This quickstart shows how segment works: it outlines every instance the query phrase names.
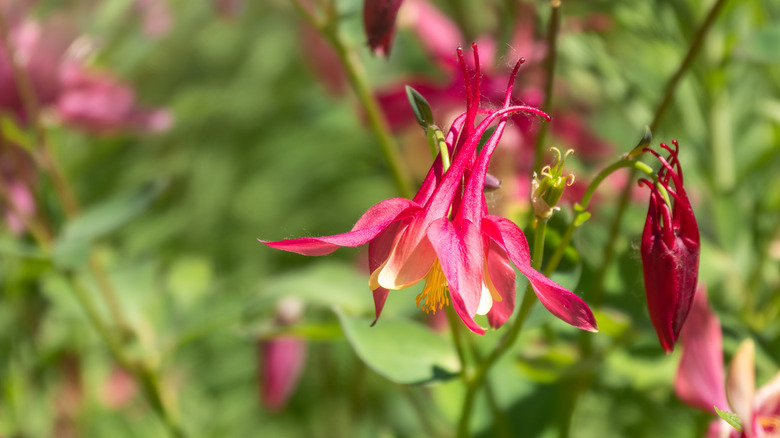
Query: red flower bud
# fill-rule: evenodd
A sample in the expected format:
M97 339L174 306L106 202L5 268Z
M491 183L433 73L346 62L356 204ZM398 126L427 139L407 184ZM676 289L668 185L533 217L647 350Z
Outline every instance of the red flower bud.
M368 39L368 44L372 51L385 55L389 55L395 30L395 23L397 14L403 0L365 0L363 18L365 31Z
M662 142L661 147L670 153L666 160L653 150L646 150L658 158L662 165L658 173L659 185L663 187L669 196L666 200L660 189L647 179L639 181L651 188L647 218L642 236L641 251L646 295L650 317L662 346L667 353L672 351L681 329L689 312L694 296L697 284L700 249L699 231L690 202L683 187L683 177L678 155L679 147L677 142L673 140L674 150Z

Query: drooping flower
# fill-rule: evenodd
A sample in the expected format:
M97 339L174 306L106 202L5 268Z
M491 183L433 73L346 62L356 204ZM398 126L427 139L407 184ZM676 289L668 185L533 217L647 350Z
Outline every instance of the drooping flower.
M710 310L704 288L700 287L694 300L688 322L681 332L682 357L675 382L675 392L681 400L691 406L715 414L715 409L736 413L740 419L742 431L738 431L724 421L716 420L710 423L707 438L780 438L780 371L761 388L755 391L754 345L751 340L744 340L731 360L731 365L724 385L724 374L721 327L717 316Z
M426 284L418 298L418 305L428 312L434 311L448 304L450 299L464 323L473 331L481 334L486 331L473 321L476 314L487 314L492 327L498 327L504 323L514 309L514 272L511 267L510 260L528 277L541 301L556 316L577 327L595 330L595 320L586 305L577 297L531 268L527 242L519 229L508 220L487 215L483 191L487 166L509 115L518 112L527 112L547 117L542 111L531 107L510 105L511 90L520 62L516 66L510 79L503 108L492 111L479 109L480 75L477 47L473 45L476 73L470 78L460 49L458 55L466 80L467 111L454 122L446 138L453 164L443 173L441 156L436 159L416 196L411 200L396 198L384 201L370 209L358 222L351 232L335 236L295 239L277 242L262 242L272 247L309 255L321 255L331 253L340 246L357 246L369 242L369 267L372 272L369 284L374 293L377 319L390 290L403 289L424 280ZM476 149L483 135L496 120L499 125L478 155ZM486 114L485 118L475 127L477 113Z
M648 180L640 180L651 189L648 211L642 237L641 251L645 289L650 317L662 346L667 353L672 351L688 314L696 289L698 274L700 247L699 231L691 204L684 189L682 169L678 158L679 146L677 141L673 141L674 149L662 143L661 147L670 153L666 159L653 150L645 149L656 156L662 165L658 173L659 183L671 197L665 200L660 190Z
M368 44L372 51L385 56L389 55L392 45L392 40L395 33L395 23L398 11L403 0L364 0L363 21L364 27L368 40Z

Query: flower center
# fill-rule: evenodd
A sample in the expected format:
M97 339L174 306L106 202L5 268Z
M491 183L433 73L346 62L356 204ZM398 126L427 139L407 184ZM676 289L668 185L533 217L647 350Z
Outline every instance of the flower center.
M780 416L760 416L758 420L760 425L764 432L775 433L780 432Z
M445 305L449 305L448 290L446 279L438 259L437 259L424 279L425 281L424 287L421 293L416 296L416 305L427 313L434 313Z

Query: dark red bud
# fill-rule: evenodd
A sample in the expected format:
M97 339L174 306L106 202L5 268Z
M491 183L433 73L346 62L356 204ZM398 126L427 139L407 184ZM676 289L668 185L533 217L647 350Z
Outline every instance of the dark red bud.
M390 52L395 31L395 23L397 14L403 0L365 0L363 17L364 27L368 40L368 44L372 51L381 55L388 56Z
M647 180L641 181L651 189L648 212L641 243L641 251L646 295L650 317L662 346L667 353L672 351L691 307L697 285L700 249L699 231L690 202L683 187L682 172L678 158L678 146L675 140L673 149L662 143L660 146L671 153L666 159L650 150L663 164L658 173L659 182L668 192L672 207L667 204L657 187Z

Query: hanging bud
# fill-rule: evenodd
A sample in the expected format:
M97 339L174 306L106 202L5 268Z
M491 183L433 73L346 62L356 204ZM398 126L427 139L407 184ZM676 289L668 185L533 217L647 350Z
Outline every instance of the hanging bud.
M552 166L545 166L541 172L541 178L535 174L532 183L532 202L535 216L540 219L545 220L549 219L552 215L554 210L559 209L557 205L561 198L566 186L571 186L574 182L575 178L573 174L563 175L563 166L567 157L575 151L570 149L563 156L557 148L549 149L556 153L557 157Z
M395 23L397 14L403 0L365 0L363 17L364 27L368 40L368 44L372 51L388 57L390 52L395 31Z
M661 147L669 152L669 156L664 158L654 151L645 149L658 158L662 165L658 173L658 183L669 195L668 200L664 198L659 188L647 179L639 181L651 189L648 211L641 242L641 252L646 296L650 316L662 347L668 353L672 351L691 307L697 284L700 249L699 231L691 205L683 186L683 175L678 156L679 147L677 141L673 141L674 149L662 143Z
M306 355L307 346L305 340L295 336L287 335L258 341L257 345L260 364L259 377L261 400L267 409L274 412L282 410L297 386L302 373ZM287 298L280 301L277 310L275 325L282 327L296 323L301 317L303 305L300 300L293 298Z

